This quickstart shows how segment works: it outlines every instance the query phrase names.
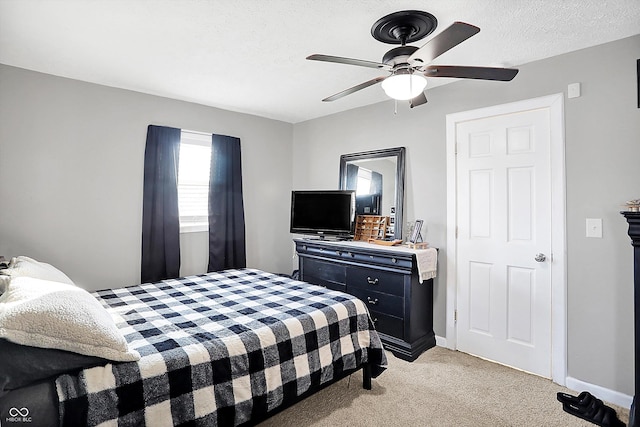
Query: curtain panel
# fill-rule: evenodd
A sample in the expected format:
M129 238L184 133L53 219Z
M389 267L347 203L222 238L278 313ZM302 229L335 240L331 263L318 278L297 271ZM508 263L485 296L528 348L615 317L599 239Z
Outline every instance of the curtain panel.
M232 268L246 268L245 223L243 201L240 139L235 137L218 135L213 134L212 142L211 169L209 191L209 257L208 272L217 271Z
M177 182L181 133L181 129L149 125L147 133L144 164L143 205L141 283L179 277L180 268L180 233Z
M359 170L359 166L351 163L346 164L346 185L345 189L353 190L357 190L358 178Z

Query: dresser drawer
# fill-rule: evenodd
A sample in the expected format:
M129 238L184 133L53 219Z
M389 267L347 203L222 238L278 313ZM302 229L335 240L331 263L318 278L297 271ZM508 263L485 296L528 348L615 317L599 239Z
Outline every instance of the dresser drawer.
M301 279L310 283L326 287L333 290L346 291L346 266L328 262L307 258L303 259L301 257L302 265L302 275Z
M333 245L325 243L318 243L315 241L304 242L296 242L296 250L298 254L303 254L331 258L341 261L388 267L404 270L411 274L413 262L412 254L384 251L363 250L357 246L341 245Z
M353 261L359 262L367 264L384 266L408 270L406 271L411 272L412 264L412 259L411 255L401 254L373 253L363 253L355 251L353 252L347 252Z
M369 309L370 310L375 310L381 313L403 318L404 308L404 300L400 297L364 289L353 288L349 287L347 292L362 300Z
M378 332L386 334L399 339L404 339L404 323L403 319L399 318L375 311L376 310L370 310L370 315L373 321L375 327Z
M357 288L365 290L376 291L399 296L404 297L404 275L400 273L394 273L380 270L354 267L348 269L346 273L347 281L350 288Z
M347 266L310 258L308 259L304 259L303 264L303 274L306 276L312 276L319 279L344 284L346 283L346 267Z
M303 280L309 283L327 288L331 290L340 291L346 293L346 285L338 283L325 280L311 276L305 275Z

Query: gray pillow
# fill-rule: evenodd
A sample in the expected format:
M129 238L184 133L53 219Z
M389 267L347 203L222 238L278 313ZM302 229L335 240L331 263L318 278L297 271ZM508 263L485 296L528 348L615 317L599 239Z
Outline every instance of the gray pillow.
M110 363L106 359L60 350L27 346L14 343L0 338L0 353L2 357L2 363L0 363L0 396L5 395L8 391L23 387L32 383L66 373L78 371L86 368L103 365Z

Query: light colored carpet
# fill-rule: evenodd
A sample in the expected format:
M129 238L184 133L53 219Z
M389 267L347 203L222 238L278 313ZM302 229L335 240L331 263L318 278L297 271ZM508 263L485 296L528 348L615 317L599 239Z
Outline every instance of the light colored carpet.
M462 353L439 347L435 347L422 354L416 361L410 363L397 358L387 351L389 365L387 370L374 381L370 391L362 389L362 376L359 372L327 388L260 424L260 427L277 427L392 426L592 426L595 425L564 412L561 403L556 400L556 393L560 391L577 394L548 380ZM623 422L628 423L628 409L608 404L614 408Z

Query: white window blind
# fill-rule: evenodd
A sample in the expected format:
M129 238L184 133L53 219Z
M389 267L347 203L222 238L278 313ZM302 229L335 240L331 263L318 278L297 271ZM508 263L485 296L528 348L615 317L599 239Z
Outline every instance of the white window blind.
M187 232L208 231L208 201L211 154L211 134L207 134L188 131L182 131L181 136L178 177L178 200L180 220L180 232Z

